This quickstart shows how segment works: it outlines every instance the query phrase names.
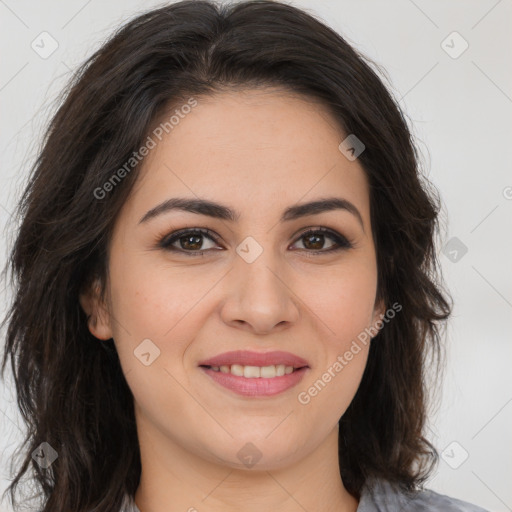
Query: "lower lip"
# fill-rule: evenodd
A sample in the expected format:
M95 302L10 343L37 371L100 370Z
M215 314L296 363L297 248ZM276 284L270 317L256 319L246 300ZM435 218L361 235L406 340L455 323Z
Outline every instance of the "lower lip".
M217 371L204 367L200 368L215 381L225 388L229 389L242 396L273 396L283 392L297 385L302 379L309 367L304 367L293 372L282 376L271 378L247 378Z

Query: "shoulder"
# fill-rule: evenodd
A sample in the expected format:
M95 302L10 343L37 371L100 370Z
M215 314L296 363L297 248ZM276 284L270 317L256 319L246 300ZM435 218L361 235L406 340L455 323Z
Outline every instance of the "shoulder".
M488 512L488 511L476 505L426 489L414 492L407 492L385 480L374 479L367 482L362 491L359 506L356 512L396 512L400 511L415 512L430 512L434 511L451 512Z

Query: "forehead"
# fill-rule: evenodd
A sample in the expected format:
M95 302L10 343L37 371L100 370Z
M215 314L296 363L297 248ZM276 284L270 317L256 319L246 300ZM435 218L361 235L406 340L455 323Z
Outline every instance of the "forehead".
M127 206L131 211L139 213L172 196L208 198L232 205L243 217L252 212L261 214L293 204L312 200L316 198L335 195L354 202L364 217L369 213L368 185L364 171L357 160L349 161L337 148L346 135L326 107L317 101L276 89L250 89L220 93L205 97L196 97L197 104L191 109L184 109L179 117L174 116L174 124L167 134L164 130L161 140L153 136L156 144L144 160L141 171ZM162 119L165 123L180 105Z

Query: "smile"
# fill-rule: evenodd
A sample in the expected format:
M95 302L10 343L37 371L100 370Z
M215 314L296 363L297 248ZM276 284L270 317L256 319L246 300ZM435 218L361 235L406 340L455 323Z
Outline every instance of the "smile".
M280 365L272 367L267 366L263 367L232 365L229 372L223 372L220 368L216 369L206 366L200 366L201 370L212 379L214 383L239 395L253 398L274 396L284 392L296 386L303 378L309 367L295 368L289 366L283 368L288 368L288 373L277 376L277 367L281 372L284 365ZM261 372L268 372L276 372L275 377L265 377L261 376ZM243 371L244 375L237 375L232 372L239 372ZM245 377L246 372L253 376Z
M297 369L292 366L285 366L284 364L264 366L263 367L255 366L245 366L237 364L230 365L214 366L209 367L214 371L225 373L229 373L236 376L248 378L272 378L290 374Z

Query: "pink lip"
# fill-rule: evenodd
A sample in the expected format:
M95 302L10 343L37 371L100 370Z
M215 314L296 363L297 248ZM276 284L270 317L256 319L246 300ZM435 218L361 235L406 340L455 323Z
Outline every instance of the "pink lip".
M277 351L264 353L238 350L224 353L199 363L200 367L209 377L222 386L242 396L272 396L288 390L299 383L309 369L308 361L289 352ZM224 365L230 366L236 364L246 366L262 366L279 365L292 366L296 369L292 373L277 377L269 378L248 378L212 370L212 366L220 367Z
M215 371L210 368L201 368L204 372L220 385L242 396L271 396L276 395L289 389L298 384L308 370L307 366L300 369L292 371L292 373L277 377L271 378L247 378L233 375L230 373L223 373L219 371Z
M235 364L246 366L266 366L283 364L286 366L292 366L296 368L300 368L308 366L308 362L300 357L288 352L279 351L267 352L265 353L239 350L223 353L206 360L199 363L199 366L220 366L225 365L229 366Z

